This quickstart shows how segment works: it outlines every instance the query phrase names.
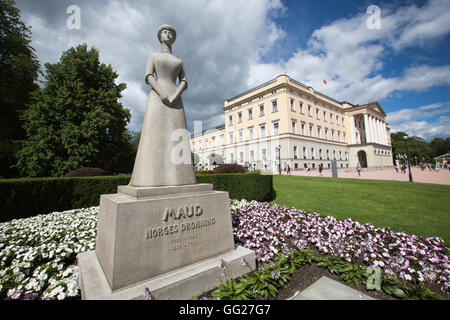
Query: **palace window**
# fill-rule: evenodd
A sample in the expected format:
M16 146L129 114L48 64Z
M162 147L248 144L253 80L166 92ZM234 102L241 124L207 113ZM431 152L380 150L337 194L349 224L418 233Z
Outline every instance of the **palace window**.
M268 160L267 159L266 149L262 149L262 160L264 161Z
M264 138L266 137L265 126L266 125L261 125L260 128L260 138Z
M259 108L260 112L260 116L264 116L264 105L260 105Z
M297 146L293 146L293 155L294 159L298 159L298 153Z
M303 147L303 159L307 159L307 148L305 147Z
M238 123L242 123L242 112L239 112L238 115Z
M233 132L230 132L229 135L229 143L234 143L233 136Z
M250 153L250 161L253 162L255 161L254 154L254 150L251 150Z
M309 126L309 132L311 137L313 137L313 126L311 123Z
M279 135L279 124L278 122L274 122L273 125L273 135Z
M304 107L303 102L300 102L300 113L303 114L304 114Z
M248 120L252 120L253 119L252 110L253 109L248 109Z
M295 112L296 111L295 108L295 100L294 99L290 99L290 103L291 111Z
M297 134L296 129L296 123L298 123L294 120L293 119L291 123L292 127L292 132L293 134Z
M248 129L249 140L253 140L253 127L252 127Z
M230 114L229 119L229 124L230 126L233 125L233 118Z
M273 100L275 101L272 101L272 112L276 112L278 111L277 100Z
M320 119L320 109L316 108L316 119Z
M333 123L334 123L333 116L332 112L331 114L330 112L330 122Z
M327 114L326 111L323 111L323 120L326 121L327 121L327 116L326 118Z
M301 134L304 135L305 135L305 123L301 123Z
M312 109L311 105L308 105L308 115L311 116L312 116Z
M243 140L243 130L242 129L238 131L239 142L242 142Z
M311 149L311 157L313 161L315 158L315 150L313 146Z

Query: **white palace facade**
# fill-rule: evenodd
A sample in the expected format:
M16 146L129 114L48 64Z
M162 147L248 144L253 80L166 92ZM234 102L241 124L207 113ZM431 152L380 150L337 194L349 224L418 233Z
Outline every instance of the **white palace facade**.
M289 165L292 170L316 169L321 163L324 169L330 168L332 159L336 161L339 170L354 170L359 162L364 169L373 170L392 167L393 163L389 126L385 121L386 115L379 103L375 102L362 105L354 105L348 102L340 102L313 89L285 75L281 75L269 81L224 102L225 125L214 129L206 130L191 137L190 146L195 155L197 169L213 169L213 161L239 164L250 170L264 170L277 172L280 163L282 171Z

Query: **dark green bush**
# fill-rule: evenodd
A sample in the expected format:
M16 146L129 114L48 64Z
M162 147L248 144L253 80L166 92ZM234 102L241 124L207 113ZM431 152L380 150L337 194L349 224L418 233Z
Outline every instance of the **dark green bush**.
M58 178L38 178L6 179L0 181L0 222L8 221L13 219L24 218L40 214L86 207L95 206L99 204L100 194L117 193L117 185L125 185L129 183L130 175L117 175L119 176Z
M103 176L105 175L105 171L100 168L83 167L71 171L66 174L65 177L86 177L99 176Z
M244 174L215 174L209 175L197 175L197 183L210 183L214 185L214 190L221 191L228 191L230 199L243 199L261 201L272 201L275 197L275 193L273 187L272 175Z
M246 171L244 167L238 164L221 164L214 169L214 173L218 174L227 173L246 173Z
M99 205L100 194L117 193L117 186L129 184L131 175L106 176L97 177L45 178L0 179L0 222L54 212ZM274 194L271 175L225 174L209 174L205 175L197 175L197 183L210 183L214 185L214 189L220 191L228 191L231 199L242 199L262 201L269 201L274 198Z

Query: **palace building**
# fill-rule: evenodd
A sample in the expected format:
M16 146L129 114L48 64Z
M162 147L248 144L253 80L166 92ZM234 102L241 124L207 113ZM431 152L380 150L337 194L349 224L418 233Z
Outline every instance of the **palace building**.
M280 164L283 171L289 165L292 170L316 169L321 163L324 169L331 168L334 159L338 169L354 170L359 162L363 168L370 170L392 167L393 163L389 126L385 121L386 114L377 101L362 105L354 105L345 101L340 102L305 85L285 75L280 75L274 79L229 99L224 102L225 125L193 135L190 140L191 149L195 156L197 169L213 169L213 162L220 158L226 163L237 163L251 170L266 170L278 173Z

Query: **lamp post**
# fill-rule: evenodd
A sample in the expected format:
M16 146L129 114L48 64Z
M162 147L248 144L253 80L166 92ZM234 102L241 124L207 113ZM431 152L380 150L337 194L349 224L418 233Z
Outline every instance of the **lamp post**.
M405 141L406 152L408 164L409 178L409 182L413 182L413 180L411 172L409 157L409 155L407 143L408 134L405 134L403 137Z
M281 175L281 145L280 145L277 147L276 148L278 152L278 158L279 162L278 167L279 175Z

